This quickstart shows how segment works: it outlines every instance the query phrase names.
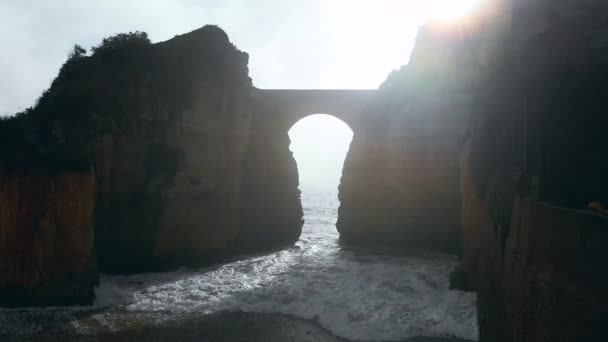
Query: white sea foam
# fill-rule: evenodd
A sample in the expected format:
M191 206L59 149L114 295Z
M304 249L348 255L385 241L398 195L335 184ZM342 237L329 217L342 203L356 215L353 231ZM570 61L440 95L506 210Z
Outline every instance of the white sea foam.
M150 324L164 324L167 320L226 311L237 311L286 314L301 318L314 319L336 335L355 340L401 340L414 336L455 336L478 341L476 310L476 298L474 294L448 290L448 274L458 263L454 257L437 254L410 256L378 251L355 251L341 248L337 243L338 235L335 227L337 200L336 195L304 192L303 203L306 221L302 236L296 246L270 254L254 256L219 266L201 270L188 270L127 276L102 276L100 285L96 290L96 302L93 308L59 308L9 311L0 311L0 327L16 333L33 333L45 328L28 322L40 322L52 326L68 321L77 332L90 333L90 328L116 330L127 325L144 321ZM85 320L79 310L91 310ZM46 322L48 317L57 322Z
M418 335L435 336L454 336L477 340L478 334L474 294L448 290L448 274L456 265L456 258L444 255L411 256L342 250L337 243L338 236L335 227L335 196L331 196L322 201L317 197L312 200L303 199L307 219L301 239L295 247L264 256L257 256L227 264L205 272L187 271L129 276L105 276L97 290L97 305L109 305L126 304L126 309L135 312L213 313L223 311L237 311L286 314L308 319L314 319L335 334L352 340L399 340Z

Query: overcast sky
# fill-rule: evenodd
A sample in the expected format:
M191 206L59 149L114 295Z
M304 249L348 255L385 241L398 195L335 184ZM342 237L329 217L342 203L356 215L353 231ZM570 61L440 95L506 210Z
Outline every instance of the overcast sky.
M232 41L241 49L250 53L250 70L255 85L262 88L376 88L391 70L407 63L417 29L425 18L425 0L165 0L0 0L0 76L0 113L9 114L32 105L41 92L49 86L74 44L79 44L87 48L98 44L103 38L117 33L137 30L146 31L155 43L209 24L217 24L227 31Z
M209 24L220 25L239 48L250 54L250 73L255 85L260 88L377 88L391 71L408 62L418 28L427 18L477 0L0 0L0 115L12 114L33 105L37 97L48 87L75 44L88 48L99 44L103 38L119 33L138 30L147 32L153 42L163 41ZM297 157L303 182L314 181L337 183L344 157L352 137L352 131L338 119L326 116L313 116L298 123L290 132L293 141L291 148Z

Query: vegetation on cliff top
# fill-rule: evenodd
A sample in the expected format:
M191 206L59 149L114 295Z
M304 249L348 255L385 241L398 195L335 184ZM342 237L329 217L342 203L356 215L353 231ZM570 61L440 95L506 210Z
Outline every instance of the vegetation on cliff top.
M76 45L49 88L42 94L33 107L8 118L0 118L0 166L4 169L24 168L42 171L85 171L89 169L93 158L93 144L96 137L107 132L115 134L144 134L140 123L150 121L166 121L169 116L179 112L197 92L194 86L200 86L200 80L212 81L218 86L227 79L240 84L251 84L246 69L248 56L231 44L226 33L216 26L206 26L198 30L163 43L152 44L145 32L122 33L105 39L97 46L92 47L90 56L83 47ZM149 102L161 101L169 104L169 108L161 108ZM145 132L151 134L159 132Z
M95 100L91 85L98 78L95 71L114 68L116 64L124 63L124 57L129 58L151 45L146 33L140 32L133 32L106 38L97 46L92 48L92 54L88 57L86 50L79 45L75 45L50 87L39 97L34 106L13 116L0 120L0 165L7 169L14 167L26 167L41 170L58 170L87 171L90 166L91 144L93 136L93 120L94 114L99 105Z

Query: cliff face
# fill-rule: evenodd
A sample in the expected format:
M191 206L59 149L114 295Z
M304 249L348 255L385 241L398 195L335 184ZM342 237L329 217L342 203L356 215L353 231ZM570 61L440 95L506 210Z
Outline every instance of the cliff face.
M608 284L605 268L608 261L607 235L608 219L603 215L586 210L590 202L606 203L608 199L607 175L608 165L603 155L608 147L605 132L608 89L605 85L608 64L606 44L607 10L605 3L538 1L510 1L510 19L501 43L482 76L473 107L473 121L462 155L461 171L463 200L462 221L464 252L463 269L469 276L478 293L481 341L604 341L608 335L606 328L608 303L604 290Z
M297 241L300 235L303 222L303 214L298 187L298 172L297 165L292 153L289 149L290 139L284 127L276 124L276 113L258 98L254 98L254 108L256 115L253 121L253 129L255 133L246 153L240 194L243 204L240 208L241 212L240 218L243 231L238 238L237 244L239 249L251 251L260 248L285 245Z
M77 46L51 86L34 107L12 119L0 122L0 170L8 170L0 174L0 231L2 235L0 274L1 304L27 305L84 303L92 299L92 287L96 280L96 261L101 272L115 273L152 271L182 265L201 265L244 251L253 251L295 242L301 231L302 213L297 186L297 172L286 133L274 130L262 104L252 96L253 89L248 73L248 55L235 47L220 28L208 26L162 43L151 44L144 33L123 34L107 39L88 56Z
M432 247L453 251L462 246L463 261L461 271L477 292L481 341L605 341L608 337L607 216L586 210L589 203L608 203L608 161L603 157L608 148L605 130L608 125L608 43L608 8L601 2L512 0L468 33L431 25L422 28L409 65L391 75L363 116L346 160L340 190L339 230L342 241L365 243L388 242L414 247ZM180 265L196 265L237 253L294 242L300 234L302 219L295 162L289 150L289 141L272 108L255 96L247 70L247 55L234 47L219 28L207 27L153 46L143 35L119 36L106 41L89 57L76 50L35 108L14 119L0 124L0 305L90 303L98 265L104 272L139 272Z
M97 215L97 245L101 270L111 272L135 272L177 265L205 263L227 251L239 233L240 187L244 156L252 134L251 127L252 113L249 109L251 84L247 70L248 56L234 47L219 29L208 27L149 47L147 63L129 71L128 83L116 84L110 80L115 88L111 97L118 105L108 109L114 113L97 113L101 119L119 117L110 122L112 129L97 138L95 164L98 170L99 200Z
M608 202L608 162L602 157L608 148L605 131L608 126L608 88L605 81L608 75L608 8L604 2L534 1L496 1L496 6L476 18L477 26L459 30L463 35L435 31L431 25L421 31L409 65L391 76L381 88L379 98L368 108L364 128L354 138L345 164L340 191L341 206L338 226L342 239L362 243L378 240L408 245L454 249L456 240L462 239L463 264L456 279L477 290L481 341L602 341L608 339L608 303L605 291L608 284L605 268L608 263L608 217L586 209L591 202L596 208Z
M608 217L585 210L561 207L529 198L515 197L510 207L509 227L501 226L489 203L481 199L472 186L468 151L463 157L463 227L464 251L463 266L478 294L480 341L604 341L608 336L608 299L605 292L608 280L604 270L608 264L608 250L605 243L608 239Z
M470 115L471 89L473 80L471 58L462 35L441 26L427 25L421 29L409 65L392 74L378 91L378 96L361 117L364 121L354 136L344 167L340 187L340 202L338 229L342 240L355 243L386 242L422 248L434 247L443 250L454 251L459 248L458 229L460 204L458 158L458 150L467 130Z
M199 265L246 250L255 250L295 242L300 234L302 214L297 189L297 171L288 149L289 142L265 128L272 125L265 118L252 95L251 81L248 75L248 56L234 47L222 31L208 27L151 47L150 53L157 57L149 67L154 72L155 78L148 79L149 68L140 68L140 74L129 75L130 86L118 91L115 97L123 105L130 122L119 121L125 128L114 129L96 140L96 165L98 169L99 199L97 218L97 244L101 269L110 272L135 272L179 265ZM178 84L178 89L169 89ZM114 117L104 113L103 117Z
M34 305L89 304L93 298L93 286L97 281L94 246L94 199L95 183L93 173L67 173L59 175L43 175L23 170L0 171L0 305Z

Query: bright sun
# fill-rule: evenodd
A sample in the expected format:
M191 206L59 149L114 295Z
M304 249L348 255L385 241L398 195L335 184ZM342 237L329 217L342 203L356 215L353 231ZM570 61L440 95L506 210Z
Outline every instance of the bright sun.
M415 45L417 33L421 25L429 21L445 24L466 24L474 22L468 20L468 16L474 17L475 12L493 0L320 0L320 21L328 23L328 27L324 30L327 41L326 48L331 49L331 60L323 59L332 70L319 77L320 81L332 88L373 88L380 85L391 71L408 62L408 57Z
M468 15L481 5L482 0L432 0L425 4L427 13L429 19L434 20L445 20L456 19Z

